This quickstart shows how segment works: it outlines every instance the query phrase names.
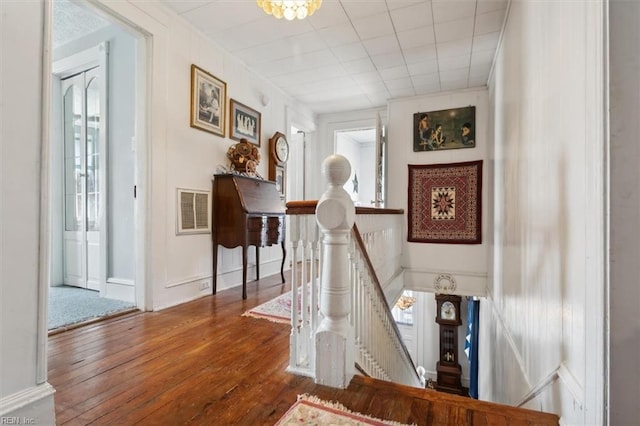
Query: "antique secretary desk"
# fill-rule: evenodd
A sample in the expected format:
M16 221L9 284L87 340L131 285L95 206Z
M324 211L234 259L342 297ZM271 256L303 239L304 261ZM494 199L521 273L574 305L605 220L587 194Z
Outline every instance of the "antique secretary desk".
M283 283L285 280L283 271L286 254L285 243L285 209L281 198L273 182L251 177L233 174L215 174L213 181L212 235L213 245L213 294L217 289L217 278L218 246L222 245L227 248L242 247L243 281L242 298L247 299L246 285L247 281L247 251L249 246L256 246L256 280L259 280L259 269L260 263L259 248L276 244L281 244L283 255L280 271Z

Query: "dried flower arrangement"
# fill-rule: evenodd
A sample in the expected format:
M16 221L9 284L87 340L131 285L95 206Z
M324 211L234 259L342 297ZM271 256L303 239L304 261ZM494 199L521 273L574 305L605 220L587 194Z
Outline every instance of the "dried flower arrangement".
M252 175L256 175L256 169L260 162L260 155L258 147L248 142L248 140L243 138L240 142L230 147L227 152L227 156L231 162L232 169L238 172Z

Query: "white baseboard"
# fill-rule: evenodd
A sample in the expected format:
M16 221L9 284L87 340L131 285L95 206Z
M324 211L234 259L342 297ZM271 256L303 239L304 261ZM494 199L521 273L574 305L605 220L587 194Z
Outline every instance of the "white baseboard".
M28 388L0 399L0 423L5 424L20 424L51 425L55 424L55 417L54 396L55 390L49 383L45 383Z
M113 277L111 277L107 279L107 283L119 284L120 285L134 286L135 284L134 280L123 278Z
M243 285L242 284L242 268L239 268L219 274L217 278L217 291L219 291ZM271 261L261 262L260 269L260 277L263 278L280 273L281 259L276 259ZM247 270L247 283L255 281L256 271L255 264L249 264ZM290 269L286 263L285 265L285 271Z
M165 285L165 289L171 290L173 295L167 303L160 302L153 307L154 311L162 310L212 294L212 275L202 275L204 276L190 277L177 281L173 281ZM242 286L242 268L239 268L219 274L217 278L217 292L228 289ZM280 273L281 258L271 261L261 262L260 269L260 276L263 278ZM255 280L255 264L247 266L247 285ZM240 295L242 290L238 290Z
M135 289L134 282L130 280L119 279L113 278L109 278L106 283L104 296L108 298L125 301L131 303L135 303Z

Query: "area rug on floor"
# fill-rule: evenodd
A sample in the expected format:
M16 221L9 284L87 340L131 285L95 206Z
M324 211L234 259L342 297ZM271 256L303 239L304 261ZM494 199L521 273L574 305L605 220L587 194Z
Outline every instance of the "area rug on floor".
M291 323L291 293L290 291L275 298L253 308L243 313L243 316L266 319L273 322L282 323Z
M388 425L401 426L401 423L377 419L359 413L351 412L339 403L324 401L314 396L313 395L299 395L297 401L276 424L276 426L301 425Z
M85 289L67 286L56 286L49 288L49 296L48 329L51 330L97 318L125 310L135 308L134 304L128 302L100 297L99 292Z

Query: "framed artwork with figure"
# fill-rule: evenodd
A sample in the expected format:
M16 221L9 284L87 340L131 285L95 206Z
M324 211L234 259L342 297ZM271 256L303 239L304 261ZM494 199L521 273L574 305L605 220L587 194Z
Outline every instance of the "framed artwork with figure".
M231 98L230 103L229 135L231 139L237 140L246 139L251 143L259 147L261 144L261 113Z
M465 148L473 148L476 146L475 131L475 105L466 107L435 111L425 112L418 112L413 115L413 152L432 151Z
M191 127L206 131L224 137L225 133L226 111L226 83L192 63L191 68L191 104L190 123Z

